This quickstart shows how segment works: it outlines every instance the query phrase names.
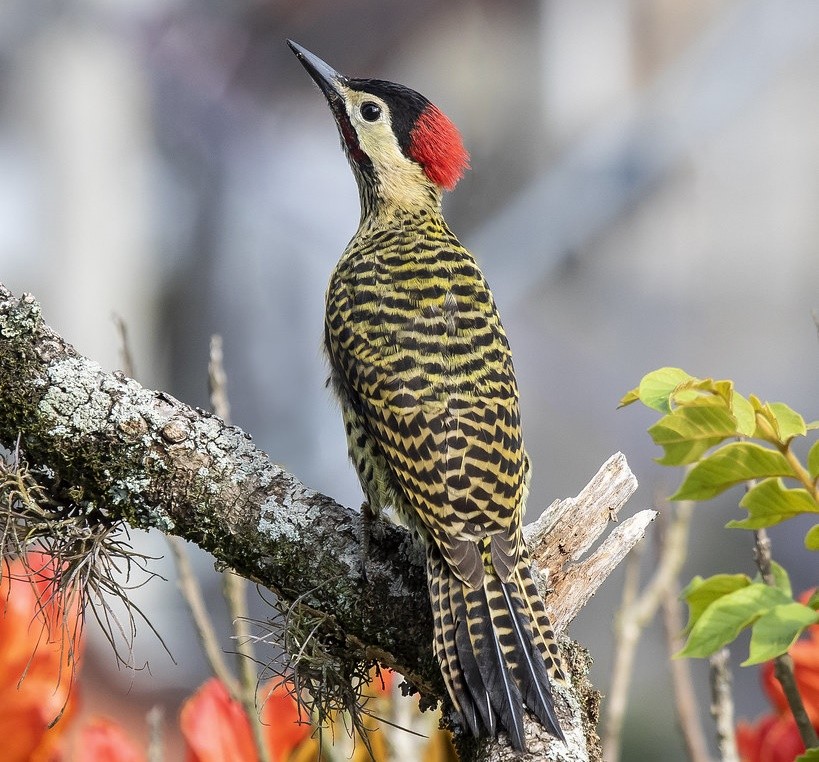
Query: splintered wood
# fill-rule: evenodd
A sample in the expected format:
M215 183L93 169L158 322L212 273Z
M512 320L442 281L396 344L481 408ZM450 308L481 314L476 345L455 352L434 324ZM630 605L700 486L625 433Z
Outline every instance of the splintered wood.
M616 523L618 512L637 488L637 482L622 453L616 453L602 467L577 497L556 501L543 512L539 519L525 528L524 532L534 566L539 569L548 592L546 601L556 633L563 632L569 623L644 534L657 512L653 510L642 510L617 525L590 555L583 557L611 525Z

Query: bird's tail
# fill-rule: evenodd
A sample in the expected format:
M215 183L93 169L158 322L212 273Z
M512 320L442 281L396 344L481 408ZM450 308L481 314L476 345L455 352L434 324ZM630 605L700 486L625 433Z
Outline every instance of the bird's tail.
M549 676L562 682L563 677L554 636L544 605L537 592L525 554L508 580L503 582L496 574L485 572L482 585L473 588L455 575L435 547L427 548L427 575L435 629L435 650L451 700L473 735L496 735L500 729L506 731L514 748L524 751L523 716L524 706L534 713L549 732L564 741L554 708Z

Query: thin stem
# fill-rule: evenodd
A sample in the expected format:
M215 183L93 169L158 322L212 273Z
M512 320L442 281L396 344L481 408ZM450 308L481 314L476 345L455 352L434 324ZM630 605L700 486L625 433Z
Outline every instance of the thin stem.
M177 583L190 611L205 654L213 672L223 683L232 696L238 698L240 694L239 685L227 666L211 621L200 588L181 539L169 536L167 540L175 562L178 577Z
M680 727L688 753L688 757L691 762L709 762L710 758L706 737L701 721L688 660L670 658L669 662L670 666L677 714ZM679 595L679 585L675 585L662 600L663 622L667 649L670 657L683 647L681 635L683 628Z
M819 747L819 739L807 713L795 679L792 659L787 653L774 659L774 673L782 688L806 749ZM755 559L763 581L770 586L775 586L775 581L772 570L772 559L770 539L765 529L757 529L755 533Z
M629 614L633 607L639 588L639 562L642 546L638 545L626 558L625 575L620 608L615 623L615 641L614 660L608 698L604 733L602 741L604 759L610 762L619 762L623 721L627 707L628 695L639 633L639 629Z
M779 449L780 450L792 468L797 478L811 495L815 501L819 503L819 485L816 480L812 479L810 474L805 468L797 456L793 452L789 445Z
M136 371L128 335L127 325L124 319L119 315L115 313L112 317L117 331L120 342L120 353L122 364L122 369L125 374L132 378L136 378Z
M210 341L210 357L208 367L210 395L210 402L214 413L226 423L230 423L230 407L227 392L227 378L223 364L223 345L221 335L213 334Z
M223 577L223 590L234 629L234 639L237 645L237 664L239 672L239 698L248 716L260 762L268 762L272 761L265 737L259 710L256 705L257 685L257 677L255 667L255 657L248 625L249 615L247 604L247 581L231 570L226 570Z
M247 601L247 581L231 570L227 570L223 576L223 593L226 601L234 632L233 637L237 645L237 664L239 675L236 697L243 706L252 730L254 741L260 762L272 762L259 712L256 705L257 687L257 677L255 667L255 656L248 624L249 616ZM227 378L223 364L223 348L221 336L215 333L211 337L208 369L211 405L214 412L228 424L230 421L230 407L227 392Z
M734 716L734 707L731 686L732 680L729 665L729 650L724 648L710 657L711 697L711 713L715 721L718 747L721 762L739 762L739 756L736 742Z
M686 557L689 530L692 510L690 503L681 503L661 541L656 571L641 593L637 593L638 579L638 558L632 553L628 560L622 605L615 624L615 651L603 745L604 757L608 762L618 762L620 755L620 739L636 652L641 633L653 619L664 599L675 593L679 574Z
M163 733L164 713L163 708L159 705L155 705L148 711L146 716L149 732L149 737L147 753L148 762L163 762L164 757L163 750Z

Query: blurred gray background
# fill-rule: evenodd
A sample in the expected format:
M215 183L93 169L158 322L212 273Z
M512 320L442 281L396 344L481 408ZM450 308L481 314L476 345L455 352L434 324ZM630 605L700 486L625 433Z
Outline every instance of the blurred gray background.
M811 311L819 307L819 4L814 0L521 0L517 2L401 0L4 0L0 4L0 279L15 292L31 291L42 302L46 319L82 352L111 370L121 366L112 314L127 321L140 382L207 407L206 366L210 333L223 333L233 417L272 457L308 484L352 506L360 503L359 487L347 460L340 417L324 385L326 370L320 348L324 291L330 271L359 221L356 188L323 99L283 42L291 36L346 74L397 80L424 93L455 120L472 155L472 170L444 203L450 225L479 259L493 288L515 355L528 449L535 467L529 519L555 498L576 494L608 456L621 449L641 482L628 510L647 508L676 487L680 475L652 462L658 454L644 431L656 418L639 408L616 411L617 400L648 371L671 363L699 375L734 379L742 392L788 403L816 419L819 347ZM86 704L141 723L140 707L161 703L172 726L179 702L207 673L174 585L154 582L136 593L178 659L174 667L144 626L137 643L137 661L150 659L152 674L116 672L106 645L92 643L86 665ZM681 759L661 630L654 627L644 639L627 716L624 760ZM695 573L754 571L749 536L721 528L740 513L735 494L698 508L684 583ZM593 652L595 684L605 692L611 665L611 631L622 580L616 574L575 622L570 633ZM774 556L791 569L796 590L817 583L817 562L801 546L802 526L773 531ZM738 715L752 717L765 709L755 669L736 670ZM693 662L707 728L707 668ZM161 537L138 536L143 548L167 556ZM208 558L198 555L206 587L219 590ZM643 555L647 572L654 563L651 548ZM168 559L156 566L174 576Z

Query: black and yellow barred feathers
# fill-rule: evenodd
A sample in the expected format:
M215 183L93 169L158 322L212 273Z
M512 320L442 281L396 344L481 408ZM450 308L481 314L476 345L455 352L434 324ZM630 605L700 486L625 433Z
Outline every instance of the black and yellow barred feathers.
M564 680L553 632L531 575L521 528L530 466L522 442L518 393L509 347L489 288L474 259L449 230L435 204L415 210L388 209L363 214L361 226L337 264L327 291L325 341L331 364L333 386L341 404L351 456L372 510L394 506L404 521L422 535L426 546L428 584L435 625L434 647L453 704L474 735L506 730L514 747L524 748L522 717L525 704L555 736L563 737L554 713L549 678Z

